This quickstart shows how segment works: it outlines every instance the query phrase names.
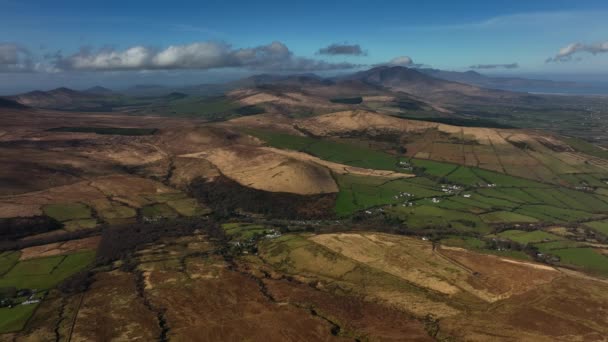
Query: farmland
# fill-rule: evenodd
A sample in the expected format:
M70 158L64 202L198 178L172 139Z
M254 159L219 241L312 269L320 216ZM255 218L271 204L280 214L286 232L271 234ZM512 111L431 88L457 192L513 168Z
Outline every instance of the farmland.
M1 305L0 310L0 334L15 331L20 331L34 313L39 304L40 300L43 300L47 292L59 284L67 278L90 265L94 259L95 251L79 249L81 250L67 254L36 258L29 258L25 260L18 260L20 252L2 253L2 262L5 270L0 277L0 290L4 289L10 292L0 294Z

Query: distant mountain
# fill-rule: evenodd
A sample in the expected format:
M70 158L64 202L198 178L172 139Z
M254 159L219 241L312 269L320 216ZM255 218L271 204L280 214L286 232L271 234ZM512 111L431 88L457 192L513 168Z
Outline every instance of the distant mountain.
M102 95L110 95L114 93L114 91L110 89L103 87L99 86L96 86L83 90L84 93Z
M246 78L231 82L227 84L229 88L244 88L268 85L300 86L315 86L332 84L332 82L317 75L308 73L309 74L282 75L264 74L254 75Z
M448 71L436 69L416 69L420 72L433 77L445 80L473 85L486 88L525 92L529 91L556 90L571 88L579 89L584 86L575 82L565 82L546 80L531 79L516 77L497 77L487 76L474 71L459 72L453 71Z
M10 97L10 99L26 106L39 108L56 109L71 109L77 107L86 107L88 103L95 102L104 97L103 95L93 94L82 92L63 87L47 91L34 91Z
M503 101L522 96L520 94L498 90L487 89L467 84L445 80L430 76L414 69L398 66L382 66L359 72L343 77L343 79L358 80L374 85L385 87L391 90L404 92L418 97L427 100L439 103L453 103L467 101Z
M201 95L208 96L221 95L226 91L232 89L228 84L202 84L183 86L167 86L151 84L141 84L130 87L120 93L132 96L141 97L147 97L164 96L171 93L181 93L189 95Z

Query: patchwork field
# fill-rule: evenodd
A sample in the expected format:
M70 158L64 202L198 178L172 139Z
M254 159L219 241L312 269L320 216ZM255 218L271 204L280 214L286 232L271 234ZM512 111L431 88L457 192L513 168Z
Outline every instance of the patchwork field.
M589 309L584 302L577 303L574 298L582 298L579 291L572 288L573 283L583 285L585 294L593 294L593 301L605 302L608 298L597 291L608 284L565 276L559 270L540 264L512 260L501 257L478 254L463 249L446 247L436 248L429 242L375 233L347 233L337 234L286 236L260 244L260 258L279 270L307 282L316 282L316 286L332 293L347 293L394 306L418 316L430 313L439 318L440 333L467 339L490 338L492 324L496 324L493 315L526 315L531 309L525 301L542 292L541 305L536 309L540 321L556 319L567 327L560 330L550 331L550 325L529 325L527 320L506 319L501 321L501 330L497 332L502 339L543 340L548 335L555 339L567 339L575 335L585 335L592 339L605 333L605 328L593 321L583 323L559 301L564 298L579 313ZM590 318L600 313L603 309L596 307L583 315ZM463 321L475 317L476 321L471 328ZM547 290L559 288L557 284L565 284L564 288L556 293ZM487 310L494 313L488 317ZM466 307L468 312L460 311Z

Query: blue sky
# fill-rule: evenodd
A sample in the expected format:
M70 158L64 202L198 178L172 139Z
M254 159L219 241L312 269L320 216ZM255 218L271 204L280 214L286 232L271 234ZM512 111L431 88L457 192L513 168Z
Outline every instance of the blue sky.
M47 88L62 84L82 87L90 83L114 86L131 83L196 83L213 82L259 72L304 72L333 73L385 63L399 56L409 56L413 66L420 64L436 68L463 71L474 65L486 65L485 73L589 80L600 80L608 74L608 3L604 1L424 1L298 1L177 1L156 3L151 1L54 1L0 0L0 83L0 92L9 90L7 84L16 89L39 86ZM358 46L363 53L328 55L317 51L332 44ZM172 53L170 62L160 62L162 51ZM124 59L136 52L140 62L127 63ZM213 60L193 61L193 58L207 58L213 50ZM517 63L517 68L504 68L499 66ZM176 51L166 51L171 46L181 48ZM126 53L132 46L143 48ZM558 52L572 44L571 49ZM114 63L121 58L122 64Z

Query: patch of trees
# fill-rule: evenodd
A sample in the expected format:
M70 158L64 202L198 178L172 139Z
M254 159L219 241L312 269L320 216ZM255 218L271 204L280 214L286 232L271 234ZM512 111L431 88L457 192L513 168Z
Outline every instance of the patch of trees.
M138 223L121 226L113 226L103 230L100 243L98 247L96 260L98 265L104 265L116 260L122 259L127 257L140 246L155 242L162 238L169 237L177 237L186 236L194 234L196 230L201 230L212 239L224 239L224 235L223 231L219 225L213 221L203 218L182 218L152 223Z
M0 244L5 240L15 240L26 236L48 232L61 228L61 223L47 216L36 216L32 217L26 217L6 218L0 219Z
M423 108L420 102L400 100L397 104L397 105L400 109L409 110L418 110Z
M54 234L45 236L29 238L25 240L21 239L0 240L0 251L17 250L29 247L44 245L52 243L61 242L84 238L98 234L101 230L101 228L95 228L93 229L80 230L72 232L63 232L60 234Z
M507 140L508 142L517 148L522 150L526 150L535 151L533 147L527 143L523 141L517 141Z
M344 104L359 104L363 102L363 101L362 97L354 97L350 98L337 98L331 99L329 100L333 103Z
M189 193L201 202L212 208L216 215L227 217L241 211L264 215L271 218L300 219L315 219L330 218L334 216L335 194L305 195L300 195L288 193L268 192L246 187L224 176L220 176L214 180L208 182L202 179L198 179L192 182L188 188Z
M254 105L251 105L247 106L241 107L235 110L235 113L244 116L255 115L265 113L265 109L261 107Z

